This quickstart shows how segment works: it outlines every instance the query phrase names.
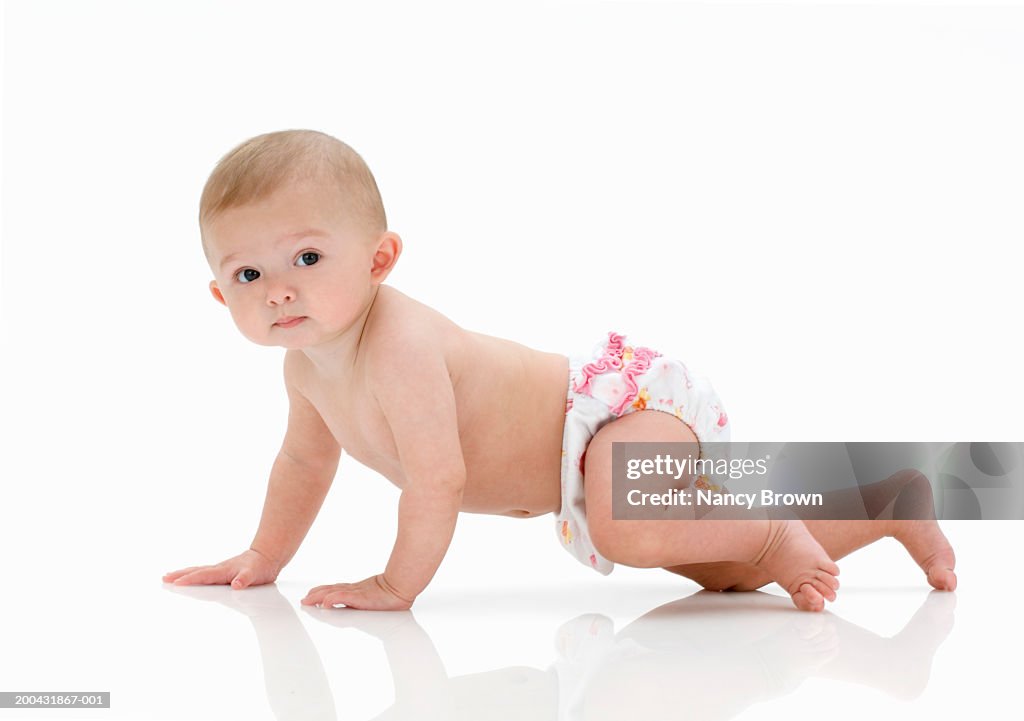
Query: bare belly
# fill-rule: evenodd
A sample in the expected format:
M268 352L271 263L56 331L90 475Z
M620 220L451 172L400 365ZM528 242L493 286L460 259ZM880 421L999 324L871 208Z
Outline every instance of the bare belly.
M533 350L509 341L470 333L477 360L469 358L456 384L456 399L460 409L459 425L467 477L462 509L468 512L527 517L556 512L560 506L561 449L565 415L565 401L568 378L568 360L565 356Z

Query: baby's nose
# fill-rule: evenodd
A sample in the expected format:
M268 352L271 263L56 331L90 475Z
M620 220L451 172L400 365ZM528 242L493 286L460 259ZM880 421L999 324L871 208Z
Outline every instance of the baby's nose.
M268 287L267 298L268 305L274 306L293 301L295 300L295 291L293 288L284 286L276 286L272 287Z

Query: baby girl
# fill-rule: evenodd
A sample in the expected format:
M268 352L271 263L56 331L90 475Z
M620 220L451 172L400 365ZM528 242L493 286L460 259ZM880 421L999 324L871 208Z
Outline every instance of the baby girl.
M185 568L162 577L176 584L228 584L237 589L274 582L304 539L332 483L342 450L401 488L397 537L384 572L358 582L316 586L302 604L384 610L408 609L427 586L445 555L460 511L524 517L555 513L559 542L580 561L605 574L617 563L644 568L664 568L713 589L750 590L775 580L802 610L822 610L839 587L836 559L886 535L900 540L937 589L955 589L954 553L935 521L621 520L612 515L612 443L626 441L727 442L730 422L710 383L680 362L611 332L587 355L568 357L469 331L384 283L402 253L402 238L389 230L374 177L360 156L340 140L315 131L282 131L251 138L227 154L214 169L202 193L199 216L202 244L212 271L211 294L229 310L240 332L254 343L285 347L284 376L290 408L286 435L271 472L262 518L250 549L217 565Z

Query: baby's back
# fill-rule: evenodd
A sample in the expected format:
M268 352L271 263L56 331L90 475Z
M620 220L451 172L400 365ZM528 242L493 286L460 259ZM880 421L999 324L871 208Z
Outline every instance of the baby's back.
M526 517L558 511L560 503L561 448L568 377L568 359L562 355L538 351L514 342L465 330L438 312L388 286L381 285L367 321L363 343L372 343L375 329L389 325L379 319L398 316L430 331L429 335L440 342L453 385L459 434L467 476L462 505L463 511ZM344 388L323 388L310 381L312 376L304 372L305 382L298 382L346 453L403 487L405 479L383 414L357 381ZM357 363L353 374L357 378L364 372Z

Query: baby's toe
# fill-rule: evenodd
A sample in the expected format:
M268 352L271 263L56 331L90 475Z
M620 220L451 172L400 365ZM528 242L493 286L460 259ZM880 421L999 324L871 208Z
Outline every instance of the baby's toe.
M826 581L822 578L817 578L810 581L809 582L821 596L830 601L836 601L836 593L834 588Z
M840 586L839 580L833 575L824 571L818 571L815 575L816 580L828 588L833 591L837 591Z
M943 568L936 566L932 566L929 570L927 575L929 583L938 590L952 591L956 589L957 583L957 578L955 572L950 568Z
M792 594L792 598L798 609L808 611L820 611L824 609L824 597L809 583L805 583L800 586L798 591Z

